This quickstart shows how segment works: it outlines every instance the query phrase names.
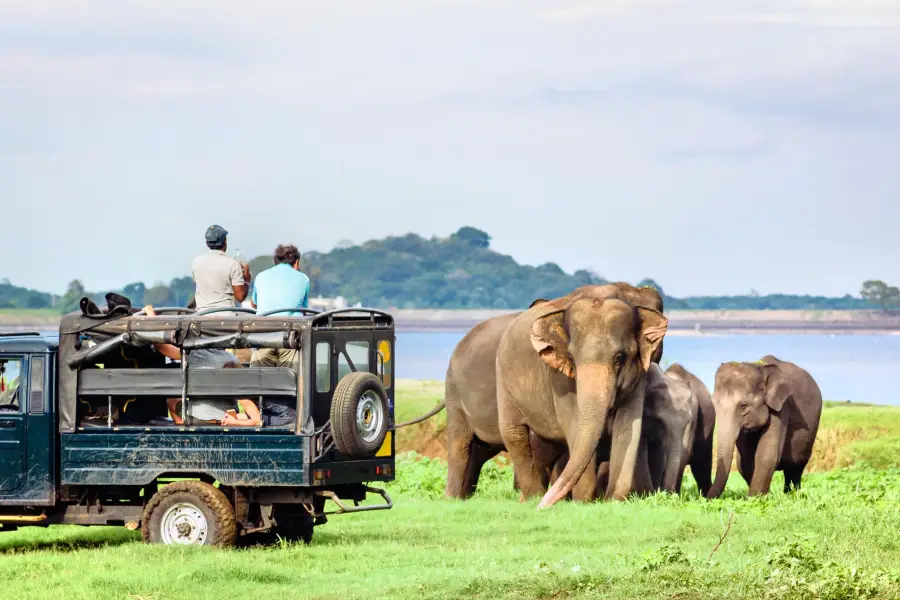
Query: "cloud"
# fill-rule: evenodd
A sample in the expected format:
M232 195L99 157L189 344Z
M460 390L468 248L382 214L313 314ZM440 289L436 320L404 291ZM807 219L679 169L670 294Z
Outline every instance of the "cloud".
M186 0L177 3L101 0L35 0L0 4L0 182L4 222L24 223L0 239L0 253L15 257L26 247L35 265L6 261L3 274L20 283L59 290L76 274L97 288L136 279L164 279L183 271L200 243L197 233L215 220L234 230L244 254L270 252L273 240L293 240L304 249L325 249L342 238L361 240L409 230L443 235L467 223L490 231L500 249L532 263L555 261L569 269L591 267L611 278L638 279L650 273L674 293L759 290L856 291L855 263L888 277L899 258L888 227L899 218L893 168L900 156L900 38L896 30L900 6L885 0L607 0L344 0L333 2ZM72 265L56 259L57 249L35 243L26 233L39 227L54 239L71 239L73 230L96 230L95 218L70 206L84 206L142 226L105 229L104 243L124 250L96 266L86 245L70 247ZM729 265L762 252L804 264L802 282L796 269L735 272ZM635 248L627 232L648 219L656 244ZM772 230L779 241L764 249L750 232ZM556 244L535 244L550 228L567 232ZM689 227L706 232L688 242L668 236ZM735 211L742 230L728 231L729 214L714 201ZM774 225L766 210L781 211Z
M771 145L762 142L757 144L738 146L698 147L686 147L665 149L658 151L657 156L660 160L673 162L699 160L707 160L737 162L744 162L762 157L770 153L773 149Z

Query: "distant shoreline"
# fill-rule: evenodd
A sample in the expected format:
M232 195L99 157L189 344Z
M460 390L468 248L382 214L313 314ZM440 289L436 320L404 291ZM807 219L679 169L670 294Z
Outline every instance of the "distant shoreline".
M887 315L879 311L866 311L834 310L829 311L755 310L732 311L724 310L679 310L666 312L669 321L668 335L679 336L754 334L865 334L900 335L900 316ZM502 310L472 310L386 309L394 317L397 332L466 332L482 320L518 311ZM58 327L59 317L55 315L37 315L28 311L0 311L0 328L8 331L51 330Z

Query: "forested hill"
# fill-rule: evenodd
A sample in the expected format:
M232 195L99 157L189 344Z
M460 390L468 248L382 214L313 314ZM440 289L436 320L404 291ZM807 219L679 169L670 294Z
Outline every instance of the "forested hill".
M525 308L536 298L552 298L566 294L578 286L608 282L600 275L588 270L579 270L569 275L553 262L537 266L520 265L513 258L490 249L490 235L473 227L464 227L448 237L427 239L415 234L369 241L359 245L344 244L328 253L308 252L303 255L303 270L311 277L314 295L329 297L342 296L350 303L359 302L366 306L401 308L487 308L508 309ZM664 289L652 279L645 279L634 284L654 286L663 293L666 309L870 309L876 306L868 301L848 295L842 298L787 295L673 298L665 294ZM250 263L254 274L272 265L271 257L260 257Z
M301 269L311 278L311 296L344 297L348 303L383 308L429 308L438 309L483 308L509 309L526 308L534 299L559 297L579 286L607 282L601 275L587 270L567 274L556 264L548 263L538 266L519 265L513 258L490 249L490 235L473 227L464 227L447 237L427 239L415 234L372 240L357 246L346 241L328 253L304 252ZM857 309L886 308L900 303L900 291L879 281L868 281L863 286L862 297L847 296L840 298L786 295L672 298L651 278L633 284L654 286L663 293L666 309L730 309ZM78 300L85 295L97 295L103 304L102 297L108 290L87 291L77 278L62 297L19 287L0 280L0 308L53 308L63 312L77 308ZM182 275L168 282L148 286L141 282L130 283L117 291L129 297L135 305L145 304L185 306L194 292L191 277ZM251 260L251 269L254 275L272 266L271 255Z

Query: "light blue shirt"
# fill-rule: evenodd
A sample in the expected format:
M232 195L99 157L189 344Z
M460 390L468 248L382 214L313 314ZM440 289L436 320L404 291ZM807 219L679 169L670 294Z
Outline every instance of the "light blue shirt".
M310 287L310 279L303 273L296 270L290 265L282 263L264 271L258 274L255 279L251 298L256 307L257 314L262 314L269 311L290 308L308 308L308 299ZM284 312L279 315L295 315L300 313Z

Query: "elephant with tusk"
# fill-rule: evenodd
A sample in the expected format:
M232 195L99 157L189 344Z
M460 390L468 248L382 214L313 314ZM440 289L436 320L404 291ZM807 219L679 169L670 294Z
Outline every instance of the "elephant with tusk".
M531 433L551 442L565 442L570 458L557 480L543 496L538 509L550 507L571 492L575 500L593 499L596 491L596 450L602 435L610 436L610 476L605 498L623 499L631 492L640 440L645 388L645 375L661 347L668 321L661 312L620 299L613 289L593 295L576 293L534 306L517 317L504 331L497 352L497 399L500 434L513 462L517 481L525 498L543 494L544 473L534 459L531 448Z
M514 313L485 320L469 331L457 345L452 355L445 379L445 400L426 415L398 425L402 427L423 421L446 408L448 444L448 475L445 497L466 498L475 491L482 466L491 458L507 448L500 432L497 398L496 367L497 352L503 332L523 313ZM637 288L623 282L586 286L575 289L567 297L618 298L634 305L647 306L662 313L663 307L662 299L658 291L652 288ZM537 469L545 473L540 482L543 489L547 489L550 469L556 459L565 449L565 444L531 435L529 441L538 464ZM660 360L662 352L661 340L653 356L655 363ZM539 298L530 305L529 310L549 302ZM534 366L544 369L541 363Z

